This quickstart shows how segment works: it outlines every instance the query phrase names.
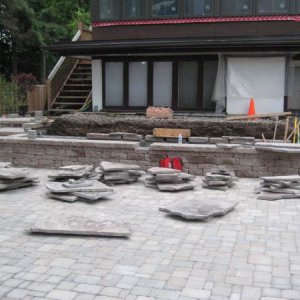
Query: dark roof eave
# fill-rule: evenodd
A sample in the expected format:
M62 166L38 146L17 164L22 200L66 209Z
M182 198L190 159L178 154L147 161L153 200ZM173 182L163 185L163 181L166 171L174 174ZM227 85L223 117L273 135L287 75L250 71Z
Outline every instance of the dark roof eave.
M282 37L259 37L251 38L247 37L221 38L175 39L155 40L157 39L122 41L93 41L71 42L67 42L55 43L46 47L49 51L58 53L65 56L72 55L98 55L117 54L121 55L142 53L171 53L175 51L178 52L178 51L186 53L198 51L201 52L211 51L216 52L225 51L254 51L261 50L266 51L277 50L281 51L294 50L300 50L300 36L286 36Z

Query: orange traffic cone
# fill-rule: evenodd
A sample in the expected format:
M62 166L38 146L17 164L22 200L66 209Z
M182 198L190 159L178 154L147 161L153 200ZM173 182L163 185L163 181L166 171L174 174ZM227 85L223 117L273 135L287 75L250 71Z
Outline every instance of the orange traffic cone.
M255 109L255 102L253 98L252 99L251 97L250 102L248 113L248 116L252 116L256 114Z

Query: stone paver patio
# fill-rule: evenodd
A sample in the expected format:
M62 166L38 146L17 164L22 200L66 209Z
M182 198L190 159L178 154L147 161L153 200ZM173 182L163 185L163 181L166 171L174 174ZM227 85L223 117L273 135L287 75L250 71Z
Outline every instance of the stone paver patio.
M184 192L176 194L164 193L145 188L142 183L116 187L117 193L109 200L93 204L78 202L72 204L51 200L45 197L45 185L49 171L40 169L31 171L41 177L41 184L35 187L0 193L0 299L125 299L130 300L141 299L189 299L242 300L300 299L300 200L283 200L276 202L257 201L252 189L259 183L258 179L240 179L236 188L227 192L205 190L200 187L192 192ZM49 214L62 213L66 214L80 211L84 216L103 215L112 216L130 224L132 235L130 239L114 239L91 237L71 237L36 235L31 235L25 232L35 220ZM159 211L157 207L178 201L184 201L192 198L221 199L238 200L240 203L235 210L224 217L215 219L206 223L186 221L170 217Z

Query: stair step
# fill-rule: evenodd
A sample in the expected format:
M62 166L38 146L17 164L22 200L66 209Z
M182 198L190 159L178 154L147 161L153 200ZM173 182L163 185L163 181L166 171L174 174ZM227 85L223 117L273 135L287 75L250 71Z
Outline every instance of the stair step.
M65 92L63 93L68 92L81 93L88 92L89 94L90 90L87 89L83 90L73 90L69 89L71 90L65 89L67 90L63 89L62 92Z
M68 83L70 84L65 84L65 86L79 86L86 87L90 88L92 86L88 84L72 84Z
M82 96L58 96L57 99L61 98L70 99L74 98L75 99L83 99L86 97Z
M79 102L56 102L52 105L68 105L72 106L72 105L76 106L80 105L78 106L83 106L84 103L82 102L77 103Z
M91 79L87 79L75 78L69 78L68 82L71 81L87 81L91 82L92 80Z
M48 111L53 112L77 112L80 110L76 109L51 109Z
M72 75L75 75L73 74L78 75L92 75L92 73L90 72L75 72L78 71L82 71L80 70L75 70Z

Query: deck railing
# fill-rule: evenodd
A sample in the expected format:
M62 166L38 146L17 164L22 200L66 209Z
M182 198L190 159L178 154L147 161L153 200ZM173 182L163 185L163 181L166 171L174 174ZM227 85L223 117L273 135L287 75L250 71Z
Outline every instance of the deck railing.
M73 70L78 61L78 58L70 57L61 57L57 63L48 77L46 82L47 90L47 97L48 109L51 108L51 105L59 93L70 74ZM91 40L92 35L91 31L81 28L80 28L72 40L74 42L78 41Z

